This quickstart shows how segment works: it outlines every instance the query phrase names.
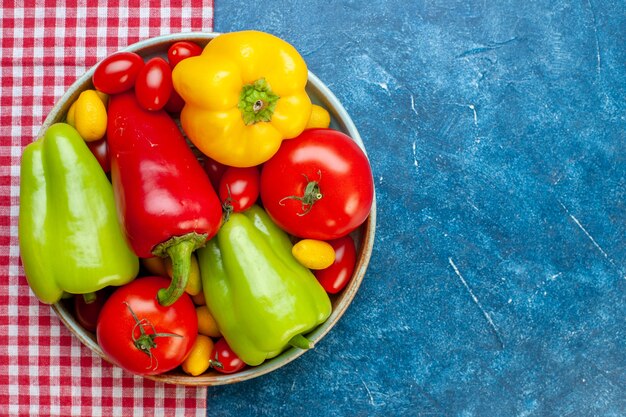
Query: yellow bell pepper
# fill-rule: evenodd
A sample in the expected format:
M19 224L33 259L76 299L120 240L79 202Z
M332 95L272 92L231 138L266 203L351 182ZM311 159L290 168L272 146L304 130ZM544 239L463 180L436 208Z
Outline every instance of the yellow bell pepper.
M305 90L308 74L306 63L293 46L278 37L259 31L242 31L219 35L206 45L201 55L185 59L176 65L173 71L173 85L186 103L181 113L181 124L188 137L201 152L219 162L228 166L245 167L259 165L274 155L283 140L298 136L305 129L311 113L311 101Z

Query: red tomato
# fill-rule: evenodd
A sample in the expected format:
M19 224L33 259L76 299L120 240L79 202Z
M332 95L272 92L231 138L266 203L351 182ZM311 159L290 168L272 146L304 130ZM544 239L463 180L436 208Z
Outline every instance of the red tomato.
M228 374L236 372L244 368L246 365L232 350L224 338L220 338L215 344L214 346L212 362L215 370L221 373Z
M232 167L228 167L221 178L219 189L219 197L225 207L229 207L234 212L241 212L251 207L257 200L259 196L260 178L259 169L255 166L246 168Z
M143 58L137 54L132 52L119 52L109 56L102 61L95 70L92 79L93 84L96 89L107 94L115 94L123 92L130 89L134 86L137 76L144 65Z
M170 98L173 87L171 73L171 69L167 62L161 57L155 57L146 62L143 68L138 75L135 84L135 93L139 103L145 110L159 110L163 108Z
M101 310L109 294L108 290L104 289L97 292L95 300L89 303L86 302L84 295L74 295L74 313L77 320L82 327L91 332L95 332L97 327L97 321Z
M98 161L102 168L105 173L110 173L110 160L108 150L108 146L107 142L105 138L99 140L95 141L86 142L89 148L94 155Z
M335 260L333 264L327 268L312 271L324 289L331 294L336 294L344 288L352 276L356 262L356 249L352 237L348 236L344 236L334 240L328 241L335 251Z
M219 189L220 182L223 175L228 167L225 165L206 156L203 161L203 166L205 171L208 175L211 182L215 190Z
M348 136L341 132L331 129L311 129L305 131L298 137L284 141L276 154L263 165L261 176L261 198L265 209L272 219L285 231L295 236L323 240L330 240L346 235L361 225L368 217L373 201L374 189L372 173L367 157L358 145Z
M109 297L99 315L97 326L97 340L103 351L109 359L127 371L141 375L152 375L166 372L180 365L191 350L198 332L197 317L194 304L189 296L185 292L172 306L164 307L159 304L156 297L159 290L169 286L171 280L161 277L148 277L137 279L119 288Z
M172 69L181 61L189 57L200 55L202 51L202 47L192 42L184 41L180 41L175 43L169 48L168 53L168 60L170 65Z

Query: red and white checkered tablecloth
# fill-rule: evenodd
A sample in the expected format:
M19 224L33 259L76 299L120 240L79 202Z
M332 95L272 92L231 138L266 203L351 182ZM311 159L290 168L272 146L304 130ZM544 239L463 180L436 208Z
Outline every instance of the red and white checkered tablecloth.
M213 26L213 1L171 0L160 1L120 0L25 0L4 0L1 7L0 138L0 415L71 416L75 415L108 416L146 415L185 416L206 414L206 389L165 385L134 376L104 361L80 343L59 320L49 306L39 303L27 285L19 259L17 224L19 205L19 166L22 149L34 139L46 115L68 87L85 71L112 52L143 39L162 34L193 31L211 31Z

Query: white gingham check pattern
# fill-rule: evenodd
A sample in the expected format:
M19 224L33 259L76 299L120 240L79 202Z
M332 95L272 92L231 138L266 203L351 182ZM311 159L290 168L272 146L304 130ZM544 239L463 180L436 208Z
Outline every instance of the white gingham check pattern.
M0 415L85 416L175 416L206 415L206 389L165 385L131 375L105 362L80 343L59 320L49 306L39 303L27 286L19 259L17 224L19 205L19 166L22 149L34 139L46 115L68 87L89 68L109 54L140 40L166 33L213 30L213 1L169 0L159 2L132 0L95 1L10 0L2 2L0 30L1 63L0 74L0 298Z

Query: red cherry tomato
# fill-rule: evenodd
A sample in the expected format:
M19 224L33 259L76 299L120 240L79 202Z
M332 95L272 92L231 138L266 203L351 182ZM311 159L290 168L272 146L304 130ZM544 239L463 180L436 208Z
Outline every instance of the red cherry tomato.
M164 109L168 112L173 114L177 114L181 112L185 104L184 99L177 93L175 89L172 89L170 97L166 104L165 103Z
M283 230L295 236L323 240L330 240L346 235L361 225L367 218L373 203L374 189L372 173L367 157L358 145L346 134L332 129L308 129L296 138L283 141L277 153L264 164L261 175L261 198L265 209L270 216Z
M169 48L168 53L168 60L170 65L172 69L181 61L189 57L200 55L202 51L202 47L192 42L184 41L180 41L175 43Z
M143 58L137 54L132 52L119 52L109 56L102 61L95 70L91 80L96 89L107 94L117 94L129 90L134 86L137 76L143 67L144 63Z
M334 240L328 241L335 251L335 260L333 264L327 268L313 271L314 274L324 289L331 294L336 294L344 288L351 278L356 264L356 250L354 242L351 236L345 236Z
M97 327L97 322L99 314L107 299L110 292L105 289L97 292L95 300L89 303L86 302L84 296L79 294L74 295L74 312L76 319L80 325L90 332L95 332Z
M241 212L251 207L257 200L259 196L260 178L260 174L257 166L244 168L234 167L228 167L225 171L221 179L219 187L219 196L224 206L232 209L232 212Z
M189 295L185 293L174 303L168 307L161 306L157 299L157 293L160 289L169 287L170 280L162 277L146 277L137 279L117 289L107 300L99 315L96 333L98 343L107 357L112 361L128 371L140 375L153 375L166 372L179 366L190 352L198 333L197 316L194 304Z
M145 110L159 110L163 108L170 98L173 87L171 73L171 69L167 62L161 57L155 57L146 62L146 63L138 75L135 84L135 93L139 103Z
M110 173L110 161L107 142L105 138L99 140L95 141L86 142L89 148L94 155L98 161L102 168L105 173Z
M229 167L209 157L205 157L203 161L203 166L205 171L208 175L211 182L215 190L219 189L220 182L223 175L228 168Z
M224 338L220 338L215 344L214 347L212 360L214 369L220 373L229 374L239 371L245 367L246 365L232 350Z

